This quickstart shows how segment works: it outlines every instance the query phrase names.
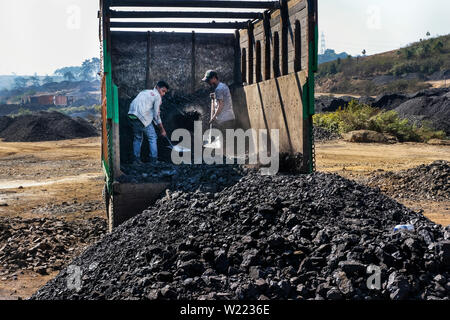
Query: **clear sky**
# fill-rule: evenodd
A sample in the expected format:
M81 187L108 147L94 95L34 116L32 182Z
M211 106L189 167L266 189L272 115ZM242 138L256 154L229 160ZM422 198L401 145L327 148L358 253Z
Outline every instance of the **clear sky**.
M21 75L30 75L36 72L40 75L52 74L55 69L66 66L79 65L84 59L99 56L98 23L97 16L98 0L0 0L0 76L15 73ZM326 46L340 52L345 51L355 56L365 49L370 54L392 50L425 37L427 30L434 36L450 33L450 0L319 0L319 32L325 34Z

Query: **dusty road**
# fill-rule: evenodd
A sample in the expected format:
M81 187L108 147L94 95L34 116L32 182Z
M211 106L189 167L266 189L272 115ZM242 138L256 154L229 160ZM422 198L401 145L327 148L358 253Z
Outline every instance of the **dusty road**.
M0 217L41 218L55 218L67 221L75 220L80 221L95 217L105 218L101 197L101 191L103 184L102 173L100 165L100 138L83 139L53 142L31 143L10 143L0 142ZM409 143L392 145L364 144L356 144L339 141L316 144L317 162L317 170L337 173L349 178L362 182L377 171L383 170L397 171L437 160L450 160L450 147ZM50 270L45 276L30 270L23 270L9 274L3 270L0 262L0 299L15 299L28 297L47 281L58 273ZM450 224L450 202L410 201L403 203L416 210L423 209L425 215L435 222L445 225Z

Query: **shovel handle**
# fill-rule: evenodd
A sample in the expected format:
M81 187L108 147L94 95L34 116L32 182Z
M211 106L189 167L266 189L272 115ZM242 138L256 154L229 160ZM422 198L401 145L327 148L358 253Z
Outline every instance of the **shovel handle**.
M166 136L164 136L166 140L167 140L171 147L173 147L173 145L169 138Z

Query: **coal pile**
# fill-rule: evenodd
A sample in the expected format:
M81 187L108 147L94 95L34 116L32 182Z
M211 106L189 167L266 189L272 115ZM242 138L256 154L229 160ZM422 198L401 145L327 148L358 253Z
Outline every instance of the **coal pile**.
M417 167L397 172L386 172L372 178L368 181L368 185L372 187L377 187L385 193L393 197L400 198L438 200L443 200L448 201L450 198L450 162L442 160L436 161L428 165L421 165Z
M7 142L26 142L49 141L90 137L97 136L98 134L95 128L85 120L80 118L75 119L58 112L39 112L34 114L18 116L12 119L6 127L0 131L0 138L3 138Z
M339 97L339 98L331 96L320 96L315 98L315 110L317 113L328 112L333 112L339 109L340 108L345 109L351 101L352 100L358 100L358 99L348 96Z
M74 260L72 264L82 269L82 286L78 291L67 289L67 277L72 274L67 268L33 295L33 299L309 299L448 299L450 290L450 228L445 229L375 190L336 175L320 173L300 176L265 176L250 173L220 192L203 192L199 190L170 192L142 214L126 222ZM380 268L381 288L371 290L367 289L367 268L370 264ZM394 225L412 222L415 232L393 232Z
M436 95L429 94L417 95L413 98L401 104L395 109L401 117L410 120L410 122L419 124L428 123L435 129L445 131L447 135L450 135L450 92L441 90L433 93ZM436 93L443 93L439 95Z
M1 116L0 119L0 132L4 130L4 129L8 127L13 120L11 117L5 116Z
M394 109L404 102L408 100L407 96L403 94L392 93L390 94L386 94L378 96L371 104L374 107L387 110L391 110Z
M29 270L34 271L40 274L46 274L53 271L60 270L77 255L81 253L87 246L92 244L99 240L106 232L106 223L104 219L96 218L91 218L86 220L66 222L67 221L51 218L40 218L24 219L15 217L11 218L7 217L0 217L0 272L2 276L6 275L10 275L19 270Z
M210 192L216 192L239 181L241 177L248 173L251 169L236 165L215 165L213 166L204 164L196 165L175 165L164 162L158 162L156 163L128 164L122 164L121 169L125 174L117 179L120 183L140 183L163 182L161 181L169 182L171 190L189 191L198 190Z
M330 141L338 139L342 138L340 137L342 136L338 133L321 127L314 126L314 140L320 142Z
M443 130L450 136L450 88L434 88L422 90L412 94L399 94L393 93L381 95L374 99L370 97L353 98L349 97L341 97L341 98L322 96L316 98L315 107L317 113L328 112L333 112L341 108L346 108L351 100L353 99L361 103L367 104L373 107L386 110L395 110L403 118L407 119L412 123L419 125L425 124L430 126L436 130Z

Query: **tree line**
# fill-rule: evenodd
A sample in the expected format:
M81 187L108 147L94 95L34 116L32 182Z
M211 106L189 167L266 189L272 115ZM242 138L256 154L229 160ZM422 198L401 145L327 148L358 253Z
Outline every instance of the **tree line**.
M43 78L36 75L36 73L30 77L19 76L15 77L14 82L14 87L17 89L23 88L31 86L38 86L49 83L54 82L56 77L62 78L67 81L90 81L99 79L100 65L100 59L95 57L93 58L84 60L81 66L75 66L65 67L55 70L53 76L48 75Z

